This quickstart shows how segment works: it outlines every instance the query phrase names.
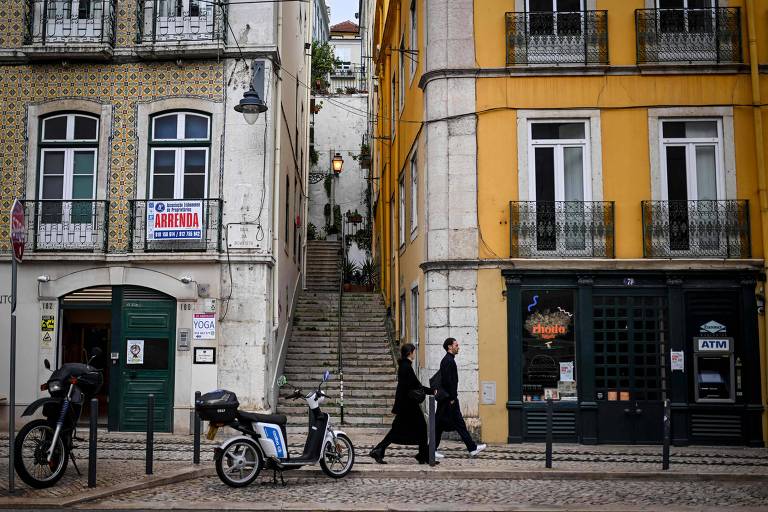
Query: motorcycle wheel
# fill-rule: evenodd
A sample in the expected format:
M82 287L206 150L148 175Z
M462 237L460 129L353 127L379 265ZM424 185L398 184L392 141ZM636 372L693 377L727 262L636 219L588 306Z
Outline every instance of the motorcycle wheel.
M324 449L323 456L320 461L320 465L324 473L333 478L341 478L347 475L353 467L355 454L353 445L349 437L343 434L339 434L336 438L335 442L327 439Z
M215 460L217 474L222 481L229 486L237 488L247 486L257 478L263 466L263 461L260 449L256 446L255 442L245 439L240 439L233 442Z
M54 430L43 418L27 423L19 432L15 440L15 455L14 466L19 477L28 485L35 488L46 488L52 486L64 475L69 460L69 451L61 435L56 442L51 463L47 463L47 453L54 435Z

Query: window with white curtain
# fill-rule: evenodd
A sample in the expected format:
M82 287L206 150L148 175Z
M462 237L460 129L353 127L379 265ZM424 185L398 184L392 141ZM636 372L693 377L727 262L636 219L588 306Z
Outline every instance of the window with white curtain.
M405 243L405 228L406 224L405 219L406 210L405 185L405 176L401 176L399 180L399 185L398 189L399 193L399 229L398 234L399 232L398 243L399 247L403 247Z
M418 284L411 289L411 318L410 339L412 344L418 347L419 339L419 291Z
M400 296L399 306L400 332L400 340L403 341L406 339L406 296L404 290Z
M724 198L724 178L722 167L721 121L717 119L671 119L662 121L661 134L662 152L662 199L671 201L682 200L715 200Z

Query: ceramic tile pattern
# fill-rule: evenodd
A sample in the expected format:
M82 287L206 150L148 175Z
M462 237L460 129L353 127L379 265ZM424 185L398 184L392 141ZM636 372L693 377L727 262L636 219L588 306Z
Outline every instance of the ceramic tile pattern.
M197 97L222 102L224 93L224 62L188 60L177 66L174 62L150 61L123 63L69 63L66 67L59 64L24 64L3 66L0 75L0 97L2 101L2 115L0 119L0 135L2 184L0 196L0 239L7 240L8 211L13 197L34 197L25 191L26 143L26 111L28 105L69 98L82 98L113 105L113 123L111 133L109 168L98 172L108 172L108 196L110 200L109 243L111 252L126 250L128 241L128 199L133 198L135 190L138 144L144 143L136 134L136 111L139 103L172 97ZM16 48L21 45L23 30L23 0L10 0L0 13L0 49ZM118 0L118 44L131 46L135 39L136 3L131 0Z

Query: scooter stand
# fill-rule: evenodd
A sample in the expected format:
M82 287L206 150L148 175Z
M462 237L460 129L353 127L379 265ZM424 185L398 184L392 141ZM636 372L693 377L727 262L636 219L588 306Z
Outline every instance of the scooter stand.
M76 460L71 450L69 453L69 456L76 471L78 476L82 476L82 475L77 465Z
M286 487L287 485L283 477L283 472L276 469L274 470L273 471L273 477L272 482L273 486L277 486L277 479L278 473L280 477L280 481L283 487Z

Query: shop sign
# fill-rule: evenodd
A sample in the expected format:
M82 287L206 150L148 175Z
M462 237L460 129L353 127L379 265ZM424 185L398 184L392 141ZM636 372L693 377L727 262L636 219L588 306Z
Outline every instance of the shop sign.
M572 320L572 313L570 316L566 310L560 309L556 311L545 310L544 312L534 312L526 319L525 326L529 333L534 336L544 340L552 340L559 336L567 334Z
M126 364L131 364L140 365L144 364L144 340L127 340L127 355Z
M697 338L698 351L702 352L707 351L730 351L730 338Z
M702 334L726 334L727 330L725 325L719 323L714 320L712 320L700 326L700 330Z
M147 214L146 225L147 241L172 240L202 240L202 201L175 200L177 201L148 201L147 206Z
M211 340L216 338L216 320L215 313L199 313L193 315L193 336L195 340Z

